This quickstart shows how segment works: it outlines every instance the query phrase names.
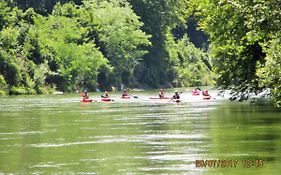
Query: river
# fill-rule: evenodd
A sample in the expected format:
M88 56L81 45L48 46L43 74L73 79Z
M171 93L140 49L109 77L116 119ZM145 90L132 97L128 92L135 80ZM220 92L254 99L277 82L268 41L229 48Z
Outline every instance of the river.
M0 97L0 175L5 174L189 174L193 175L202 174L279 174L281 170L279 165L281 157L281 113L267 105L251 105L247 103L230 102L229 100L220 98L214 95L211 100L203 100L201 96L192 96L189 88L181 96L182 102L177 104L168 100L150 100L149 96L157 95L158 91L146 91L134 92L139 98L125 99L120 99L118 92L112 94L115 101L107 102L80 103L80 94L23 96ZM98 99L99 93L90 93L91 97Z

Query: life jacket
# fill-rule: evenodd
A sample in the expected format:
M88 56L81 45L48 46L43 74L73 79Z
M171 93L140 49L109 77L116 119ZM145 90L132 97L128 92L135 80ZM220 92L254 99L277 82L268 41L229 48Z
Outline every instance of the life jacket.
M83 99L85 99L89 98L89 97L88 93L83 93L82 95Z
M208 90L202 92L203 94L203 96L209 96Z
M164 93L163 92L159 92L159 98L164 98Z
M128 96L128 93L127 92L123 92L122 96L125 97L123 96Z
M180 99L180 95L179 94L175 94L174 96L173 94L173 99Z

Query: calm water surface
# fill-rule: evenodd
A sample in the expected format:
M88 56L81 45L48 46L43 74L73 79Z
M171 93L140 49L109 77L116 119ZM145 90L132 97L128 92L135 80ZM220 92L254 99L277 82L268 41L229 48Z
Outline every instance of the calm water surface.
M230 102L216 97L210 100L205 100L197 96L191 96L191 91L182 93L182 103L169 102L169 100L151 100L147 98L158 92L137 92L139 98L127 100L120 99L118 94L113 94L115 101L109 102L79 103L80 98L78 94L64 95L34 96L0 97L0 174L192 174L280 174L281 170L281 114L268 106L256 106L245 103ZM91 97L98 97L99 94L90 93Z

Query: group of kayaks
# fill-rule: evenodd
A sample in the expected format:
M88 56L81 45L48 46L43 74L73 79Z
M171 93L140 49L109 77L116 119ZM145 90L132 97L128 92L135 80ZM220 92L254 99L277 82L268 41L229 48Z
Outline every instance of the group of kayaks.
M179 99L173 99L173 97L164 97L160 98L159 96L153 96L148 98L151 100L169 100L169 102L174 102L178 103L182 101ZM203 91L193 90L192 93L193 96L199 96L202 92L203 97L203 100L207 100L211 99L211 96L207 93L209 92ZM79 102L107 102L114 101L114 99L110 98L102 98L99 100L95 100L88 98L84 98ZM138 98L138 96L131 96L127 95L129 96L122 96L119 98L123 99L127 99Z
M84 99L80 100L80 102L99 102L99 100L94 100L89 98L82 98ZM114 99L107 97L103 98L103 96L100 100L101 102L105 102L116 101ZM139 98L137 96L133 96L125 95L127 96L122 96L119 98L124 99Z
M158 100L156 99L161 100L166 100L164 99L168 100L169 98L169 102L181 102L181 100L179 99L174 99L167 97L162 98L156 97L151 97L148 99ZM87 103L92 102L99 102L99 100L87 99L81 99L80 102L87 102L85 103L89 102ZM110 98L101 98L100 101L102 102L106 102L115 101L114 99ZM129 96L125 96L127 97L119 97L122 99L131 99L131 97Z
M208 100L212 98L211 97L208 92L209 91L205 91L193 90L192 93L193 96L199 96L201 93L202 91L203 98L204 100Z

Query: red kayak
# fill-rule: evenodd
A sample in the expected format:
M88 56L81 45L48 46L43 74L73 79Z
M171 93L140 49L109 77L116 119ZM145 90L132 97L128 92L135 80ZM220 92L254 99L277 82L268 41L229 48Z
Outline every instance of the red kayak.
M204 101L205 100L207 100L211 99L211 96L203 96Z
M200 95L200 91L193 90L192 93L192 95Z
M149 97L149 99L171 99L173 97L166 97L162 98L158 97Z
M110 98L101 98L101 101L114 101Z
M94 100L90 99L83 99L79 102L92 102Z
M130 99L130 96L121 96L122 99Z

